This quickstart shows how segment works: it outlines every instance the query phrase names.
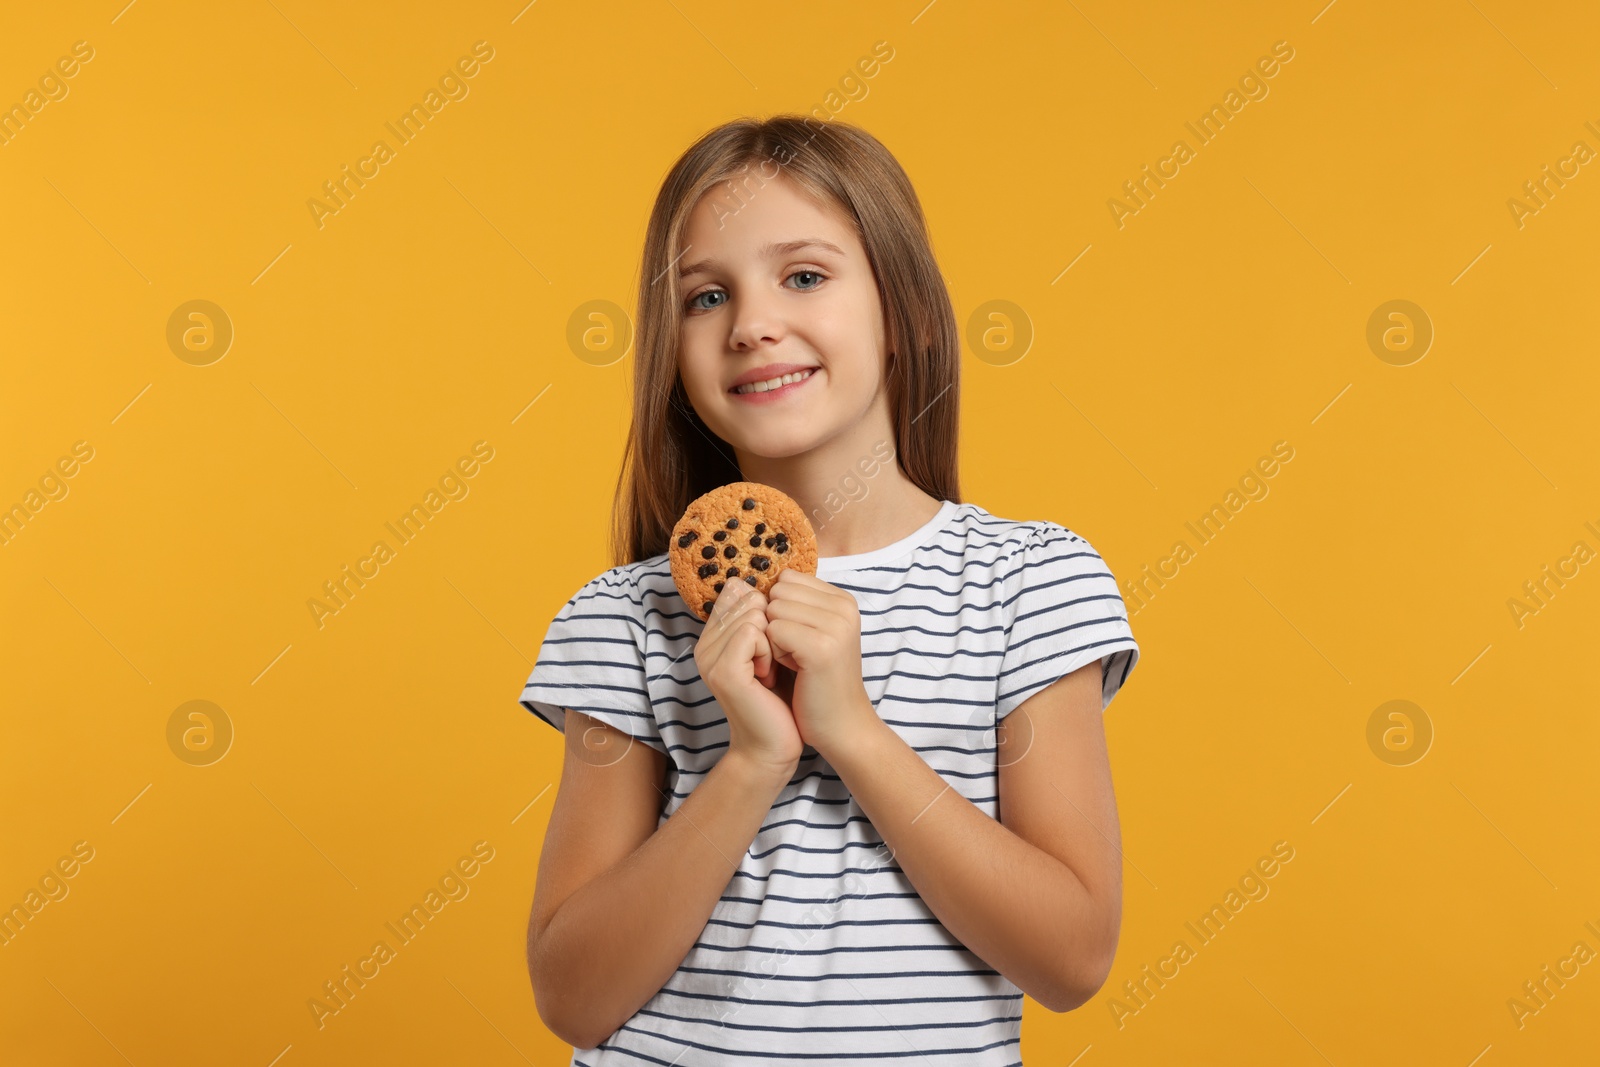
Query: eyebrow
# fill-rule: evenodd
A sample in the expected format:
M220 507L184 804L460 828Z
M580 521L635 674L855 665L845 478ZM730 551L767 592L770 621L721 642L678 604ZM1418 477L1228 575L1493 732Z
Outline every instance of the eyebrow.
M814 248L832 253L842 258L846 258L846 253L836 245L820 238L806 238L784 242L770 242L758 249L758 254L767 257L786 255L808 248ZM705 272L717 265L715 259L707 258L682 266L679 271L679 277Z

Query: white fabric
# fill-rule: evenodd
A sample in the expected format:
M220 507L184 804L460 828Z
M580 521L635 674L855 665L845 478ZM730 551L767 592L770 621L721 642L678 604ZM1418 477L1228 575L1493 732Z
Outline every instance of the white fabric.
M953 938L922 901L832 767L808 746L692 949L663 989L595 1050L575 1050L572 1065L813 1063L851 1066L890 1057L943 1067L1018 1067L1022 992ZM878 551L819 559L818 577L856 595L861 615L863 684L880 716L957 791L994 819L998 803L994 723L1052 682L1096 659L1103 661L1103 711L1139 659L1116 580L1090 542L1055 522L1001 520L975 504L946 502L929 523ZM552 621L520 700L523 707L560 729L568 707L610 724L668 755L666 821L728 748L728 723L696 670L692 649L703 627L676 591L665 554L603 572L578 590Z

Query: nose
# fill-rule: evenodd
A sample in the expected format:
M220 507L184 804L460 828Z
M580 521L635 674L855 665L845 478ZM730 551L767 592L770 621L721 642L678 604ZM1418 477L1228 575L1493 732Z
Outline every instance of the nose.
M729 347L736 351L748 351L758 348L764 343L770 345L780 341L784 333L782 318L777 306L777 296L764 294L752 296L746 293L737 300L730 319Z

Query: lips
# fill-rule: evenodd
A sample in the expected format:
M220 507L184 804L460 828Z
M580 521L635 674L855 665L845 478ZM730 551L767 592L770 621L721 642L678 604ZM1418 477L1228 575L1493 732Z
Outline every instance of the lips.
M730 392L733 399L742 403L759 405L782 402L807 386L821 371L817 368L807 368L804 377L772 389L744 393Z
M742 374L729 385L728 391L732 392L740 386L779 378L789 374L816 370L816 366L791 363L773 363L753 368Z

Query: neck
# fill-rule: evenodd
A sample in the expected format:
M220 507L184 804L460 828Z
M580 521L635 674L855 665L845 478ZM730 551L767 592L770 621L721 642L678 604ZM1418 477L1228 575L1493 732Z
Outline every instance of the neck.
M878 437L834 441L798 457L773 458L745 455L740 457L742 477L780 489L796 501L806 513L815 531L819 556L853 555L874 550L907 536L929 521L943 504L906 477L894 450L892 432Z

